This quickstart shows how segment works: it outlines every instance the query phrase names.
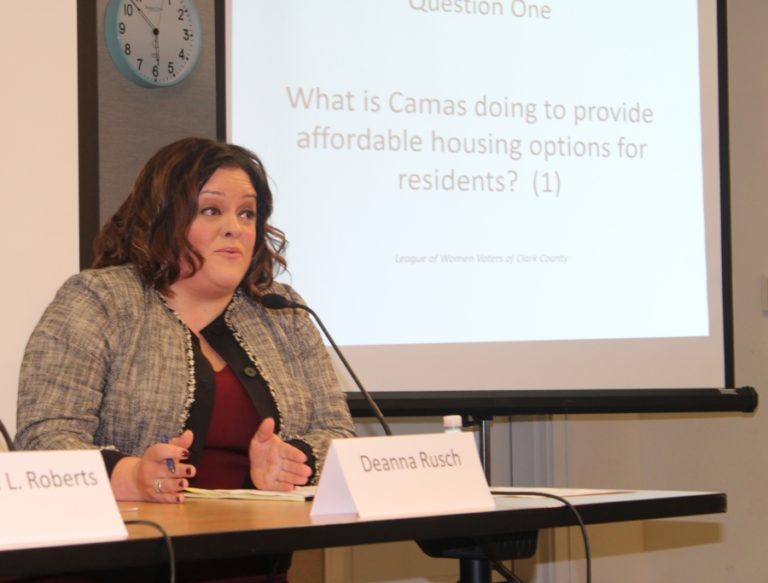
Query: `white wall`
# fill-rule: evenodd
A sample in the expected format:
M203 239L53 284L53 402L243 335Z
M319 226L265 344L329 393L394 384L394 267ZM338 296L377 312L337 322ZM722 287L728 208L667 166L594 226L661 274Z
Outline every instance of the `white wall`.
M15 430L15 414L18 371L25 343L35 323L65 277L78 269L78 200L77 53L76 0L42 0L34 2L14 2L2 0L3 17L0 21L0 62L5 73L0 105L0 127L2 131L2 217L0 231L0 247L3 253L2 284L0 294L2 309L0 332L0 417L12 434Z

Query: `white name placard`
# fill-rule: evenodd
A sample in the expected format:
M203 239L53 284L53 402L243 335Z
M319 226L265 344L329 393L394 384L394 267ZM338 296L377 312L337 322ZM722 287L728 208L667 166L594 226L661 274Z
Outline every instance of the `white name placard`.
M321 476L310 516L353 513L362 518L379 518L397 516L478 511L494 509L495 505L484 475L473 436L468 433L441 433L435 434L376 437L333 440Z
M101 454L96 450L2 452L0 456L0 550L118 540L128 536L112 492Z

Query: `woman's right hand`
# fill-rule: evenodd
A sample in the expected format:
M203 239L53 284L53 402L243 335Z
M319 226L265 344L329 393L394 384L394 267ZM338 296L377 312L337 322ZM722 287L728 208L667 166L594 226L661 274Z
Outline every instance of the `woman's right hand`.
M184 502L183 490L189 486L188 480L196 474L194 466L181 462L189 458L189 449L193 440L193 432L187 430L167 443L157 443L147 448L141 457L130 456L122 459L114 466L110 481L116 500L151 501L169 503L180 503ZM173 462L175 472L170 470L168 460Z

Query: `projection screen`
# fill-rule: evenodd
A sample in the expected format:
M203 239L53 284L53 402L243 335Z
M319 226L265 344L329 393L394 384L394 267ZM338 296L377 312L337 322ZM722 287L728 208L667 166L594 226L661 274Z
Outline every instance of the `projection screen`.
M231 0L227 6L227 139L256 151L263 161L276 197L273 224L287 233L289 271L279 279L294 286L324 322L370 391L405 391L721 387L727 382L724 340L729 308L724 310L721 217L721 183L717 6L715 1L552 0L548 1L438 0Z

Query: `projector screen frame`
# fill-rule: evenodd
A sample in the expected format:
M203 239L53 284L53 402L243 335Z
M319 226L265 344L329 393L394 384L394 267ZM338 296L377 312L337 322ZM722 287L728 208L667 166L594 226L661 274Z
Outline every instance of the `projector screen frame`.
M480 420L494 417L555 414L670 413L752 412L757 408L758 396L754 387L746 386L733 389L698 388L682 389L648 389L532 390L488 391L404 392L376 392L370 393L386 417L413 417L458 414ZM361 418L374 417L362 395L355 393L348 393L347 400L352 416Z
M435 416L447 414L458 414L483 419L501 416L547 414L730 412L750 413L756 409L758 401L757 391L751 386L735 388L733 314L730 208L730 176L728 135L727 0L716 0L717 28L718 123L719 139L723 325L724 379L723 388L645 389L564 389L448 391L371 391L372 396L387 416ZM215 0L217 113L217 138L225 142L228 138L227 52L228 45L226 20L229 0ZM353 417L373 417L362 395L351 388L346 394Z

